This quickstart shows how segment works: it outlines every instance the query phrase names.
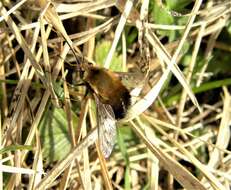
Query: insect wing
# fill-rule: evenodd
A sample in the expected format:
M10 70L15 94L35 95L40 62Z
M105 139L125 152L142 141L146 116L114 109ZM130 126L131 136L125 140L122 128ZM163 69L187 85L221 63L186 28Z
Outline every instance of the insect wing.
M101 102L100 101L96 95L95 96L96 104L97 108L98 120L98 134L100 147L103 154L105 158L108 158L110 155L112 151L115 144L116 136L116 121L115 116L113 110L111 106L107 104L104 104Z

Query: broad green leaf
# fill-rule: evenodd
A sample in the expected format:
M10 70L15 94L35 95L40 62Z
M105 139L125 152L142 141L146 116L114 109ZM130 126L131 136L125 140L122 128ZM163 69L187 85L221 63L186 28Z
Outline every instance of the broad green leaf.
M109 41L105 40L97 44L95 51L95 60L98 65L102 67L103 67L104 63L104 62L111 47L111 41ZM117 54L116 52L113 56L112 61L110 66L110 70L120 72L118 71L122 71L122 56Z
M62 159L70 152L71 148L71 143L68 131L68 125L66 117L66 112L62 109L56 108L51 109L53 110L47 110L44 114L39 126L40 135L42 144L43 156L46 160L48 163L61 160ZM73 126L77 126L77 118L74 113L73 115L72 113L73 122Z
M158 6L155 2L154 7L151 13L153 19L156 24L168 25L172 25L174 24L174 20L173 16L170 15L167 11L167 10L159 6ZM170 41L174 40L174 39L176 35L175 31L165 30L159 30L157 31L160 35L164 36L168 36Z

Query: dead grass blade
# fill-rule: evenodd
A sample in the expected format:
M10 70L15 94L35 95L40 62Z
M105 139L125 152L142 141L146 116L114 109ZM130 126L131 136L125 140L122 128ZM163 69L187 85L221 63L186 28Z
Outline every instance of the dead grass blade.
M199 169L204 176L205 177L210 181L210 184L215 188L213 189L221 190L225 190L225 188L209 170L207 166L203 164L197 159L186 149L179 143L172 138L165 132L161 128L156 126L156 127L158 130L160 132L172 142L192 163Z
M129 15L133 5L133 1L129 0L128 0L125 5L124 11L121 16L115 32L115 37L114 39L110 50L105 61L104 66L105 68L109 68L111 60L112 60L112 57L115 51L116 47L118 43L123 30L127 19Z
M106 161L100 149L100 147L98 141L94 144L96 144L96 148L98 155L100 165L102 174L103 176L104 181L106 189L111 190L113 189L111 180L109 174L108 169L107 171Z
M157 147L148 140L140 129L136 126L134 122L131 121L132 127L132 128L134 131L145 144L148 148L158 159L163 167L170 172L179 183L186 189L191 189L191 190L195 189L202 190L206 190L206 188L201 184L197 178L196 178L188 171L177 162L166 154L167 153L162 152L162 150Z
M34 56L24 38L20 33L20 31L15 23L10 17L11 16L5 16L5 20L7 23L9 27L15 36L20 46L21 46L25 53L28 57L31 63L35 69L35 71L43 82L46 87L47 84L46 79L43 71L41 67L37 62ZM0 2L0 7L2 7L0 12L2 15L6 15L7 13L7 12L4 7L3 8L1 3Z
M231 179L230 124L230 112L231 98L229 88L224 87L230 85L230 70L227 63L230 56L230 32L231 4L230 0L222 1L155 1L145 0L141 1L125 0L61 0L54 2L43 0L30 1L24 0L17 1L0 1L0 82L0 166L0 189L51 189L131 189L204 189L226 190L230 188ZM79 61L82 54L87 61L94 64L128 72L116 74L133 78L128 88L137 87L137 94L126 117L118 123L118 139L110 158L105 160L97 144L98 134L96 126L97 115L89 97L81 99L84 95L83 88L73 86L81 81L76 81L75 58ZM52 132L51 128L38 128L43 121L43 116L63 103L62 118L52 117L50 121L56 120L65 127L51 137L46 145L43 131ZM136 68L142 72L141 60L151 67L146 76L134 75ZM69 151L57 148L61 137L67 140ZM60 86L62 96L60 101L54 91L55 84ZM46 148L52 154L46 155ZM58 151L62 157L56 158ZM194 96L197 95L200 105ZM86 86L89 91L94 90ZM11 176L6 178L5 173ZM70 92L69 85L73 87ZM72 55L76 51L76 57ZM70 64L64 64L64 60Z

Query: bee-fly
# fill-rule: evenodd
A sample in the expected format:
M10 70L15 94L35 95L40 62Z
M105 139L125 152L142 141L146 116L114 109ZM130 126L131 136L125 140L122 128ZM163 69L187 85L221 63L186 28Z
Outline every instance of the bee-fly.
M104 68L93 66L84 66L84 74L83 79L86 84L88 88L92 93L96 103L97 108L98 122L98 134L100 147L102 152L106 158L110 156L114 146L116 138L116 121L125 117L127 110L131 103L131 97L129 91L122 83L119 77L114 73Z
M128 89L123 85L119 76L112 72L106 69L86 64L87 63L80 63L78 57L75 52L71 44L67 42L75 57L78 63L77 67L79 71L79 73L87 87L88 90L91 91L95 100L97 108L98 128L98 137L101 150L106 159L109 157L113 149L115 143L116 137L116 121L125 117L127 110L131 103L131 96ZM81 54L80 56L83 62L87 62Z

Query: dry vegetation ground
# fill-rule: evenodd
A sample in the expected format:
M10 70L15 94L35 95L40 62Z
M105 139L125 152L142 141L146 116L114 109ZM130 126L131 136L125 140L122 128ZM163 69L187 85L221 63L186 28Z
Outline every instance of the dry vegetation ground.
M208 189L229 190L231 182L230 126L231 112L231 98L229 88L231 81L231 18L231 1L201 0L132 1L118 0L59 0L52 2L44 0L21 0L15 1L1 0L0 5L0 98L1 105L0 120L0 189L128 189L174 189L204 190ZM137 95L124 120L117 122L117 142L112 154L107 160L103 157L97 143L97 118L95 112L94 101L84 98L84 87L80 86L76 87L78 75L74 50L79 63L83 54L88 61L117 72L128 71L132 76L134 68L139 70L145 67L145 79L142 83L142 91ZM132 78L133 87L138 87L135 82L139 75Z

